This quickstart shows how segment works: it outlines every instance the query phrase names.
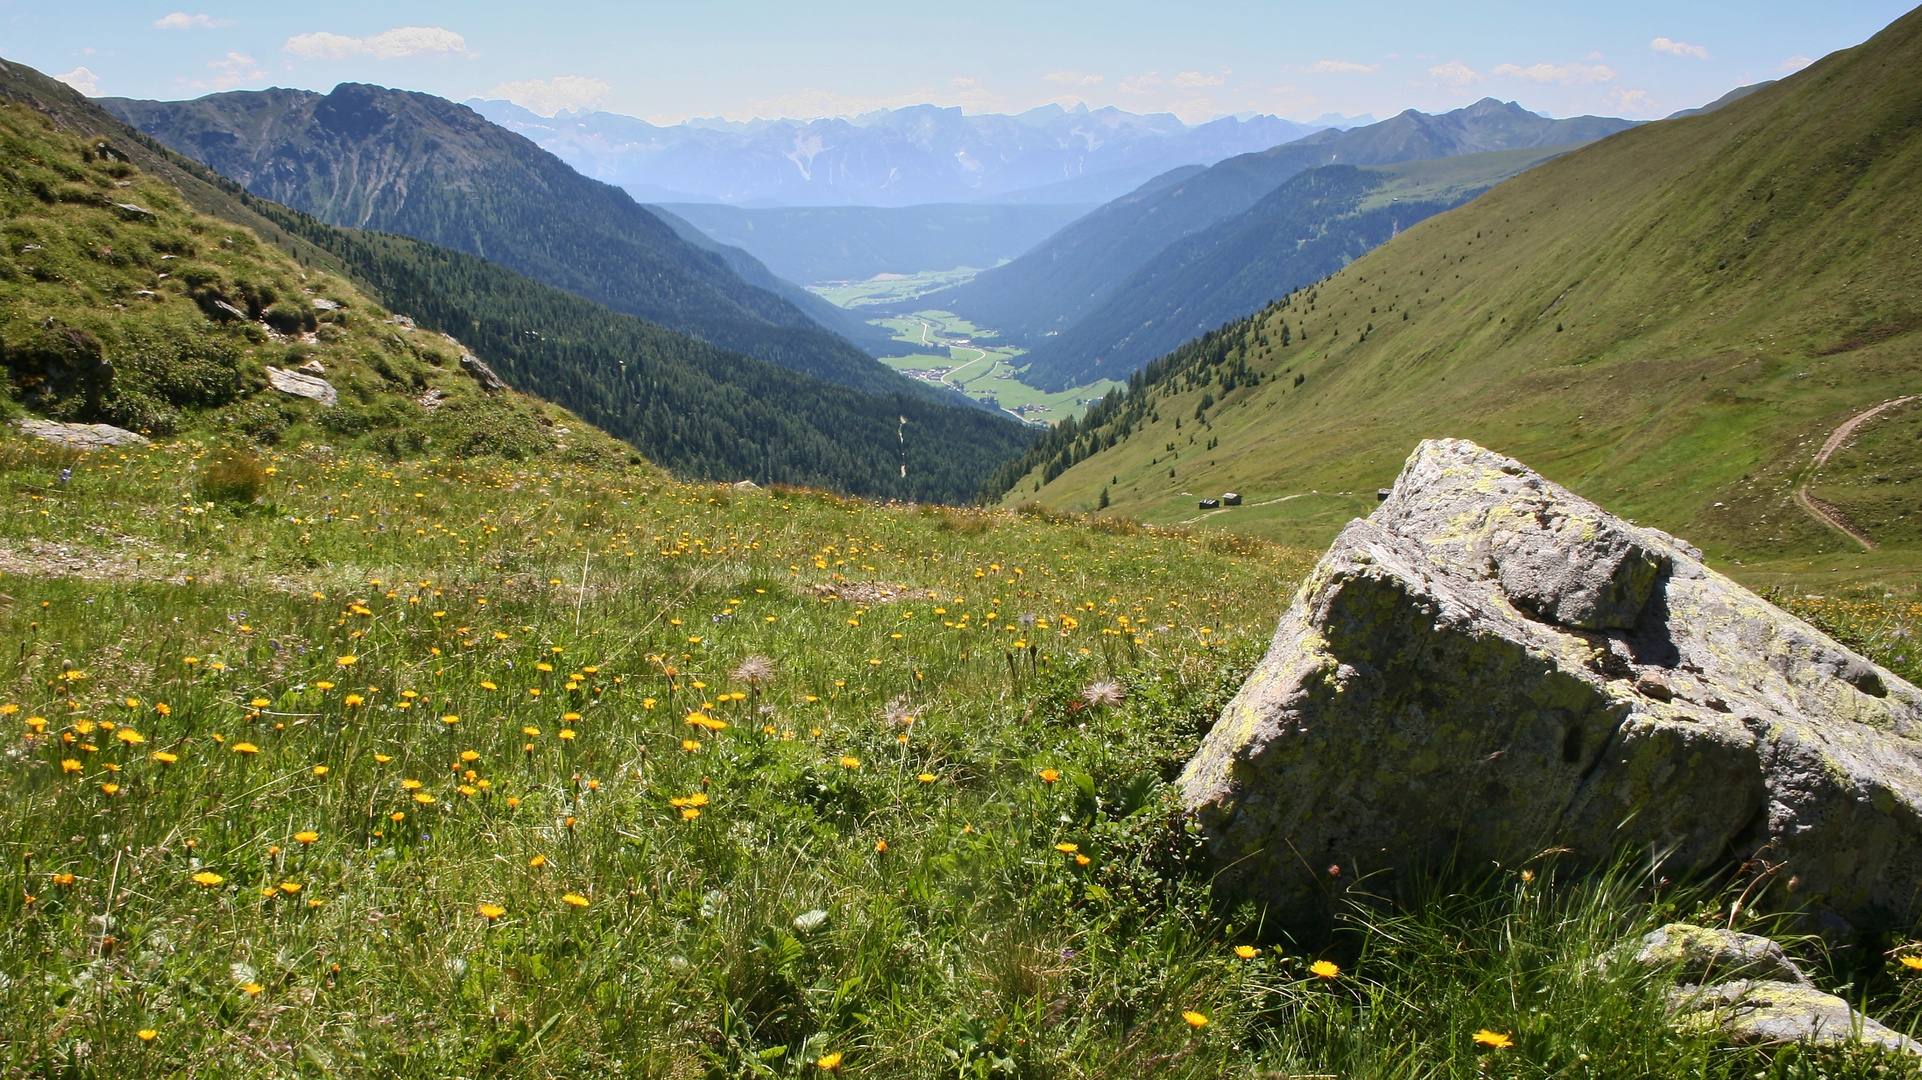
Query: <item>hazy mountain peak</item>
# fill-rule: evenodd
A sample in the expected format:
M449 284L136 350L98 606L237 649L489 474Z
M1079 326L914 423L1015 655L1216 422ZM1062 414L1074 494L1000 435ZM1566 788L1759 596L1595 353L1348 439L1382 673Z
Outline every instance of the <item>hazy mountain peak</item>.
M1097 109L1051 103L1017 114L966 114L959 108L923 104L839 118L761 120L745 123L694 120L663 126L602 111L546 120L504 101L469 101L469 106L496 123L527 137L585 174L625 187L641 198L681 202L712 201L747 204L899 206L943 202L1012 201L1086 204L1109 200L1174 167L1205 164L1301 138L1322 128L1265 115L1225 118L1189 126L1171 113L1135 114L1111 106Z

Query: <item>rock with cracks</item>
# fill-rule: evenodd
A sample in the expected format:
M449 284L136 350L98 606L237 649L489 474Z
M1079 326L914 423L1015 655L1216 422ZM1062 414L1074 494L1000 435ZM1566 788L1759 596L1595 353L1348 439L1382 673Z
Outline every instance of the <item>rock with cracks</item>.
M1265 656L1180 776L1181 791L1226 889L1267 902L1285 919L1325 918L1336 891L1366 875L1520 860L1557 845L1592 867L1627 849L1662 857L1667 873L1764 866L1770 902L1817 911L1830 931L1903 922L1917 913L1922 872L1922 692L1703 565L1700 552L1665 533L1624 522L1512 460L1463 440L1424 441L1373 516L1350 523L1308 576Z
M317 401L330 408L337 403L338 396L336 388L324 379L297 371L284 370L269 365L265 371L270 384L281 392Z

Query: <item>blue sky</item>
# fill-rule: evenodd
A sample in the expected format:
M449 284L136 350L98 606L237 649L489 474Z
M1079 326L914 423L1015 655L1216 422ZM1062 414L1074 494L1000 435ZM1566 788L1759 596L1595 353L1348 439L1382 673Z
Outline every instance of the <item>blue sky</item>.
M1908 10L1905 3L1882 0L1554 3L1353 0L1342 4L1263 3L1246 0L970 0L966 3L725 0L518 3L343 0L326 4L169 0L159 2L0 0L0 57L26 63L98 94L166 98L275 85L325 90L342 81L367 81L452 97L508 97L541 112L592 106L668 123L695 116L823 116L927 102L978 112L1016 111L1052 101L1176 113L1191 122L1245 110L1306 119L1328 112L1389 115L1409 106L1435 112L1490 95L1556 116L1590 112L1646 118L1701 104L1740 84L1781 76L1830 51L1858 44Z

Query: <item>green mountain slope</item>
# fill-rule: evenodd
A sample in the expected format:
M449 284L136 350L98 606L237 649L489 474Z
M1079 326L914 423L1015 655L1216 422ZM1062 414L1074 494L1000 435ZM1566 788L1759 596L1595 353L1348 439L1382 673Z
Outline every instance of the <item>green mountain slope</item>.
M1088 384L1104 378L1123 380L1142 365L1196 335L1255 312L1284 293L1324 277L1428 217L1469 200L1490 187L1571 147L1493 152L1383 167L1325 166L1296 175L1247 210L1172 243L1111 292L1106 299L1072 327L1039 343L1027 356L1027 380L1038 385L1067 387Z
M177 103L102 98L101 106L176 150L235 180L254 194L303 211L331 224L399 233L486 258L533 279L719 345L856 388L883 393L901 392L910 383L823 328L789 302L742 280L720 257L689 244L620 189L583 177L552 155L460 106L431 95L344 83L328 95L292 90L230 92Z
M82 423L109 423L159 438L183 432L217 431L262 443L302 440L377 448L393 456L426 452L452 458L489 454L520 459L554 454L620 460L625 448L549 405L506 389L490 391L462 366L459 344L398 322L344 278L306 266L230 222L196 212L173 186L142 172L115 141L56 128L50 118L27 106L0 102L0 376L6 381L0 411ZM273 388L271 373L295 369L319 375L338 398L332 406Z
M1028 348L1080 321L1130 276L1171 243L1249 208L1290 178L1307 169L1331 164L1380 165L1510 149L1553 146L1598 138L1632 125L1628 121L1596 117L1550 120L1509 103L1488 100L1439 116L1410 110L1380 123L1347 131L1330 130L1257 153L1241 155L1177 178L1159 178L1079 219L1016 260L942 294L939 305Z
M1056 506L1096 505L1104 486L1117 512L1161 521L1194 518L1197 497L1236 489L1248 502L1207 522L1317 542L1368 506L1419 437L1466 436L1513 454L1610 507L1678 533L1719 554L1748 560L1862 550L1798 505L1797 491L1832 506L1872 541L1894 549L1917 545L1922 445L1881 434L1913 421L1914 401L1878 414L1817 469L1819 448L1852 415L1922 390L1922 262L1915 254L1922 218L1922 14L1907 15L1875 38L1708 114L1645 125L1554 160L1411 230L1325 281L1166 360L1136 398L1101 410L1087 430L1057 432L1029 463L1011 498L1032 498L1035 480L1058 473L1041 497Z
M113 118L71 89L21 64L0 67L0 98L26 104L65 127L70 138L104 139L129 161L115 168L151 167L149 184L178 176L181 187L163 187L206 232L239 223L292 256L260 246L292 270L222 273L223 286L250 316L267 311L246 297L297 297L282 282L323 268L351 279L387 307L468 342L518 388L567 405L660 463L690 478L802 483L881 497L960 501L973 494L993 467L1032 440L1032 431L1011 420L906 396L866 394L715 347L534 282L473 256L394 235L339 229L252 195ZM80 327L102 348L75 353L81 363L93 355L168 384L178 356L199 356L164 343L218 330L204 309L179 308L172 339L144 330L112 330L147 309L126 299L151 285L133 276L98 283L62 272L41 289L58 324ZM423 416L443 420L457 415L403 400L344 398L341 415L308 414L267 394L284 418L350 434L366 431L392 453L422 451ZM140 421L141 398L122 408L107 394L79 403L65 393L57 402L42 394L31 402L36 411L65 418ZM233 389L216 398L155 395L144 382L129 387L151 399L164 428L166 407L193 414L238 400ZM292 348L275 342L278 352L235 361L239 387L259 384L261 365ZM417 337L403 325L378 330L372 357ZM426 333L426 354L458 367L460 348ZM265 332L249 318L226 331L248 338ZM7 341L45 352L18 324ZM24 201L6 218L8 228L33 220ZM442 388L430 370L413 393ZM412 387L418 362L395 367ZM15 378L15 394L31 395L35 388ZM97 216L111 213L101 202L86 209ZM82 251L75 264L100 261ZM257 434L242 416L242 433ZM501 442L499 452L523 452Z

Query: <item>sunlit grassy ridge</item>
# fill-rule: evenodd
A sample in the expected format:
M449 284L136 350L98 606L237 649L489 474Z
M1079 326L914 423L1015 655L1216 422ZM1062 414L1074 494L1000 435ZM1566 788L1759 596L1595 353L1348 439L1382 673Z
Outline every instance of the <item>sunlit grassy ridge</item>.
M1599 953L1656 922L1713 905L1628 884L1558 885L1547 862L1377 913L1333 939L1296 940L1212 896L1165 786L1256 658L1306 554L1259 545L997 512L880 506L807 491L688 486L578 465L386 460L292 449L260 459L273 472L258 504L208 502L194 493L217 454L195 441L85 457L6 437L0 471L15 496L0 524L6 763L1 771L0 1068L13 1075L825 1075L992 1077L1283 1074L1414 1076L1498 1073L1608 1076L1811 1075L1663 1027L1657 977L1594 966ZM1894 1008L1906 986L1883 972L1877 1004ZM1514 1039L1507 1049L1474 1043L1482 1028Z
M159 436L192 427L216 426L267 443L305 438L411 454L437 442L440 455L541 455L567 446L590 457L624 457L624 448L556 408L512 392L487 393L460 365L460 344L393 318L343 278L303 266L243 228L192 211L174 187L139 171L110 142L57 131L43 115L21 106L0 104L0 351L0 376L7 379L0 412L17 416L21 404L56 419L112 423ZM317 363L340 396L334 407L268 389L267 367L295 368Z

